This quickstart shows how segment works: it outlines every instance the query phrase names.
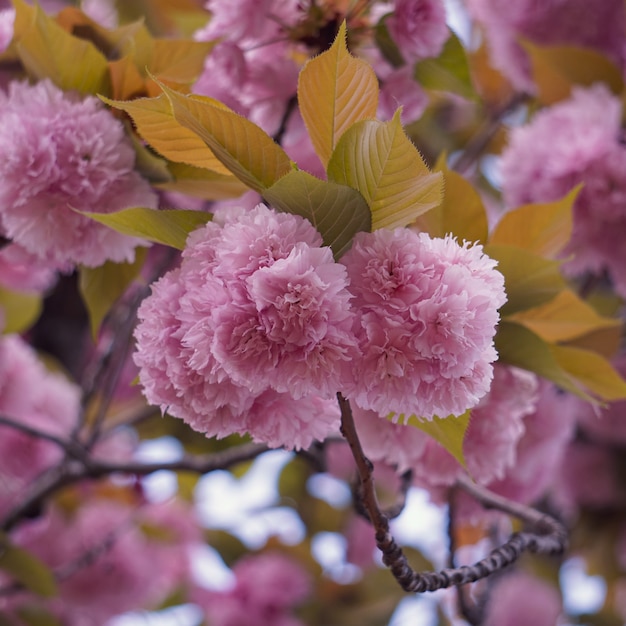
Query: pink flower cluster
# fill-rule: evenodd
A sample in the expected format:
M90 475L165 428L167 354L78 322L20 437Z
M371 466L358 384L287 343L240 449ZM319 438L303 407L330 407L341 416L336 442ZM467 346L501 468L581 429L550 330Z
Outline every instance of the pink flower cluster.
M574 274L608 272L619 294L626 295L626 247L623 242L626 225L626 149L621 142L621 128L622 108L619 98L611 94L605 86L599 84L586 89L576 87L571 98L539 112L527 125L512 129L508 145L503 152L501 166L504 198L508 208L531 202L544 202L559 199L581 181L584 186L574 206L574 224L572 237L564 255L574 257L565 264L565 269Z
M568 45L594 49L606 55L619 65L623 66L623 43L626 32L626 15L623 2L619 0L603 0L599 3L586 0L547 0L540 2L533 0L519 0L514 3L503 0L467 0L468 8L473 17L484 25L493 63L512 83L516 88L532 93L535 89L530 73L529 60L519 41L525 39L539 45Z
M108 213L134 206L157 208L157 198L147 182L134 170L135 154L120 122L110 115L96 97L81 98L61 91L47 80L32 85L22 82L11 82L7 93L0 92L0 226L4 234L41 260L63 270L69 270L76 264L99 266L107 260L118 261L132 260L138 240L124 236L80 214L75 211Z
M321 247L321 237L306 219L288 214L277 214L261 204L250 212L237 212L222 225L215 221L189 235L181 266L163 277L140 307L135 360L147 400L212 437L244 432L273 447L307 447L313 439L322 439L339 426L334 395L341 390L359 406L384 416L391 412L424 416L459 414L475 404L489 390L495 353L493 342L499 307L505 300L502 277L479 247L460 246L450 238L438 240L404 229L359 235L341 263L336 263L329 248Z
M393 4L393 12L387 20L387 26L390 34L404 58L410 64L425 58L438 56L449 36L449 32L446 22L446 12L444 4L441 0L396 0Z
M94 626L106 623L108 619L125 611L155 607L171 593L190 581L190 564L188 551L192 545L201 541L201 535L191 512L173 502L137 507L121 501L95 498L85 501L74 511L53 507L43 516L18 528L11 536L16 544L32 552L58 575L59 594L51 600L38 600L67 626ZM9 606L17 609L24 604L37 602L32 596L24 594L11 598Z
M526 417L536 409L538 380L532 373L496 364L493 383L489 392L472 411L470 423L465 438L464 451L468 472L477 481L485 485L497 478L503 478L506 471L513 467L516 459L516 449L525 430L524 422ZM422 431L410 425L385 423L373 411L354 410L360 438L368 457L375 461L382 461L395 466L399 473L411 469L418 484L429 486L450 486L463 470L456 460L440 445Z
M475 481L508 498L530 504L555 489L566 492L559 477L574 433L574 413L579 401L572 396L558 391L551 385L541 381L533 374L513 367L495 364L493 384L489 392L472 411L463 446L467 472ZM394 467L398 473L411 469L414 485L427 489L435 501L446 500L446 491L465 470L440 444L420 430L410 425L385 423L376 413L355 407L353 411L360 439L366 454L372 461ZM458 513L463 519L475 521L484 517L484 510L468 497L458 500ZM566 504L571 507L571 497Z
M385 415L391 412L408 417L413 414L430 419L434 416L458 415L476 404L489 389L492 377L492 363L497 357L493 343L499 308L506 300L503 276L494 269L496 262L483 254L481 245L460 245L452 238L432 239L426 234L400 229L357 234L351 249L342 259L348 270L357 316L355 328L361 355L353 364L352 376L346 383L345 394L361 407Z
M293 608L305 601L310 592L310 582L308 574L293 560L279 553L268 552L257 555L250 555L237 562L233 568L236 579L234 588L225 592L210 592L199 589L194 599L197 604L204 608L211 624L215 626L239 626L243 624L247 626L302 626L302 622L292 615Z
M333 399L337 377L353 351L352 320L345 268L334 262L330 249L320 247L321 237L308 221L296 216L276 213L261 205L220 227L215 221L191 234L181 267L162 278L139 310L136 361L148 400L186 421L196 429L220 437L234 433L248 433L272 446L307 447L314 438L323 438L338 425L338 414Z
M558 590L553 586L535 577L523 572L513 572L496 580L490 591L485 613L484 626L551 626L557 624L562 613L562 602Z
M17 336L10 335L0 338L0 415L22 425L50 435L63 438L69 435L78 418L80 406L80 393L78 388L61 375L47 371L32 348ZM26 433L9 426L0 425L0 518L24 498L24 492L37 476L61 460L63 450L52 442Z

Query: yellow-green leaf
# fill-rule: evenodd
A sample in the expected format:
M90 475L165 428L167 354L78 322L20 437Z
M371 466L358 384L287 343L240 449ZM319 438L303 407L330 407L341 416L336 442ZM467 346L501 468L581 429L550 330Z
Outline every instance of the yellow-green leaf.
M8 573L12 578L37 595L49 598L54 597L57 593L57 586L52 572L48 566L28 551L11 544L9 539L5 534L0 534L0 569Z
M441 445L464 467L466 466L463 448L464 438L470 423L471 410L468 410L458 417L452 416L441 418L435 417L431 420L422 419L412 414L406 421L407 424L418 428L434 439ZM404 415L399 415L399 421L404 421ZM393 417L392 413L389 418Z
M107 214L82 212L82 214L123 234L136 237L163 244L180 250L184 249L187 237L189 233L208 222L211 218L210 214L199 211L187 210L158 210L138 207Z
M0 287L0 309L2 313L4 324L2 331L7 334L14 333L21 333L31 328L40 316L42 308L42 299L41 295L24 292L13 291Z
M249 190L240 180L230 174L221 174L217 172L180 163L168 163L168 171L172 178L154 185L160 189L182 193L208 200L219 200L237 198Z
M595 398L584 391L583 385L563 367L553 352L554 347L550 345L530 330L514 322L502 321L498 327L495 339L495 346L501 362L531 371L553 382L558 386L575 394L589 401L595 402Z
M37 6L34 15L29 11L19 18L23 21L31 17L30 25L23 30L16 45L17 52L28 74L38 80L48 78L63 90L76 90L85 94L102 93L110 93L110 80L107 60L91 42L73 36L67 32ZM19 2L15 4L17 13L24 12L23 3Z
M341 26L333 44L329 49L307 62L300 73L298 83L298 100L300 111L312 141L313 147L325 167L342 134L355 122L366 119L375 118L378 105L378 81L374 71L368 63L351 55L346 46L346 26L345 21Z
M418 228L434 237L443 237L448 234L452 234L462 241L479 242L484 243L487 237L488 227L485 209L480 196L471 183L455 171L448 169L446 163L445 154L441 154L433 171L442 172L444 179L444 197L440 205L418 217L414 224Z
M353 236L360 231L370 231L371 219L369 208L361 194L347 186L321 180L301 170L293 170L264 192L264 198L275 208L281 211L303 216L309 220L323 237L324 244L331 247L337 259L350 246Z
M569 289L564 289L548 302L542 305L518 312L507 317L507 320L519 323L530 329L544 340L552 343L572 340L604 328L616 328L621 326L621 320L602 317L590 306Z
M147 145L135 133L128 133L135 152L135 169L145 178L153 184L167 182L174 179L168 168L168 161L159 155Z
M450 34L438 58L428 58L416 63L414 70L414 75L416 79L424 88L454 93L470 99L476 98L476 94L472 81L466 52L460 40L451 30Z
M113 99L122 101L131 99L144 94L145 90L145 80L128 55L117 60L109 61L109 71L111 83L111 92Z
M155 77L187 84L194 82L203 71L205 59L215 45L216 41L196 41L192 39L171 39L155 39L150 60L146 69Z
M541 103L548 105L569 97L573 86L577 85L588 86L600 82L604 83L616 94L620 94L624 85L621 71L615 64L604 55L592 49L572 46L539 46L525 40L520 42L527 53L530 61L532 77L538 88L538 98Z
M621 400L626 398L626 382L605 358L593 351L569 346L551 346L550 349L559 365L597 397L605 401Z
M186 96L160 84L171 103L174 116L178 122L201 138L225 167L249 187L261 193L272 185L291 170L291 162L285 151L268 135L260 127L243 117L223 107L218 107L207 99Z
M146 249L137 249L134 263L114 263L109 261L96 268L81 267L79 273L79 290L89 316L92 338L96 339L102 322L115 303L141 271L145 257Z
M375 120L358 122L342 136L328 163L328 177L332 181L349 186L359 191L369 205L372 215L372 229L399 227L412 223L416 218L441 202L443 189L443 174L431 173L417 149L402 129L399 110L388 123Z
M508 315L546 303L556 296L566 285L560 271L560 263L552 260L541 257L527 250L511 246L488 244L484 249L485 253L498 262L497 269L504 275L507 301L501 310L502 315Z
M544 257L556 258L570 239L572 228L572 207L582 187L580 184L560 200L554 202L523 205L505 214L497 224L490 238L490 243L494 244L521 247Z
M172 161L182 163L228 175L230 173L207 146L205 142L193 132L180 124L175 118L168 98L163 94L155 98L141 98L129 101L115 101L105 98L101 98L104 102L113 107L126 112L132 119L141 137L146 141L161 155Z

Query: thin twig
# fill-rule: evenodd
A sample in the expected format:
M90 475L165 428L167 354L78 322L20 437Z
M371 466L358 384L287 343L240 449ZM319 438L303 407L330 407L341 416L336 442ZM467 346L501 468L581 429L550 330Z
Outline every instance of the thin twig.
M177 471L185 471L202 475L216 470L227 469L239 463L253 459L269 449L264 444L248 443L211 454L193 457L187 457L168 463L152 463L130 462L111 463L99 461L88 456L80 460L70 461L55 467L43 474L31 488L30 494L5 516L0 525L0 530L8 531L31 512L35 510L52 494L63 488L89 478L96 479L118 473L122 473L143 476L162 470Z
M281 144L285 133L287 129L287 125L292 114L297 106L297 98L294 94L287 102L283 115L281 119L279 127L273 137L274 141L278 144Z
M27 425L12 419L4 416L0 416L0 425L8 427L21 432L31 437L51 442L64 451L68 455L74 458L81 460L85 459L87 455L86 449L75 441L63 439L63 438Z
M487 118L467 144L465 148L458 158L452 164L452 168L460 174L465 175L470 168L480 157L499 129L505 116L514 110L528 99L527 94L515 94L507 104Z
M338 393L338 400L341 411L341 431L348 442L355 460L362 487L363 503L374 529L377 546L381 550L384 562L404 590L418 593L437 590L480 580L516 561L524 551L547 554L560 554L565 550L567 543L567 534L563 526L554 519L533 509L508 500L472 483L469 479L462 478L457 481L457 486L469 492L486 506L512 514L534 526L537 532L519 532L512 535L507 542L495 549L484 559L471 566L444 569L437 572L416 572L410 566L400 547L396 542L389 529L389 519L381 512L375 493L372 464L364 453L358 437L349 401Z
M457 507L456 503L459 493L458 487L453 487L450 491L448 500L449 504L448 511L448 527L449 549L448 568L456 568L456 561L455 556L458 548L457 543L456 515L457 511ZM474 603L470 602L465 587L459 586L457 589L458 609L461 616L467 621L470 626L479 626L482 622L482 612L481 607Z

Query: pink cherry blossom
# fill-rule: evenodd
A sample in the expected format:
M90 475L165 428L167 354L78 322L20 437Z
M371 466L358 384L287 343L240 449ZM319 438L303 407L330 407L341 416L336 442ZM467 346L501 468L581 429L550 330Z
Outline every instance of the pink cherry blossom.
M66 271L78 263L90 266L101 265L105 260L128 261L133 259L138 240L124 236L78 213L74 210L107 213L134 206L157 208L157 197L148 184L134 169L134 152L121 124L102 105L97 98L89 96L81 99L74 95L63 93L48 80L32 85L20 82L11 83L7 93L0 94L0 222L7 236L39 258Z
M322 441L331 434L339 432L340 416L338 405L334 399L322 398L314 394L310 394L296 400L289 393L279 393L270 389L262 393L255 400L247 414L245 429L255 441L266 443L270 447L284 447L288 449L307 449L315 440Z
M18 244L10 243L0 249L0 285L9 289L18 291L37 292L43 291L53 286L57 278L57 274L54 269Z
M167 274L153 286L153 294L140 305L135 360L147 400L209 435L221 437L234 433L247 434L272 446L304 447L338 429L338 409L333 401L340 371L346 366L355 348L346 269L333 261L331 249L320 247L321 236L304 218L287 214L277 214L261 204L250 212L235 212L221 221L211 222L190 235L180 268Z
M550 584L523 572L513 572L496 580L489 592L489 600L486 607L484 626L553 626L557 623L562 610L562 604L558 590Z
M535 410L524 417L524 432L517 445L515 465L506 472L505 476L491 483L488 488L509 498L525 503L534 502L552 488L554 479L574 432L576 400L571 395L560 391L546 381L540 381L539 394Z
M20 424L57 437L67 437L78 419L80 404L80 390L61 375L48 372L33 350L19 336L9 335L0 338L0 414ZM23 497L24 491L35 478L62 458L63 452L60 447L49 441L26 434L8 426L0 426L0 515L4 514Z
M233 383L215 362L209 350L204 353L202 369L198 363L193 367L193 357L198 354L198 347L184 347L182 340L191 323L183 324L180 301L185 293L179 269L167 274L154 285L152 295L144 300L138 312L140 322L135 332L137 348L133 358L139 369L139 377L147 400L173 416L184 419L192 428L212 436L223 437L243 429L243 413L249 409L254 398L247 390Z
M81 0L81 10L89 17L100 25L110 29L116 28L118 25L118 16L114 0Z
M395 0L393 12L386 22L390 34L406 61L411 64L424 58L438 56L445 42L449 36L449 31L446 22L446 13L444 3L440 0Z
M130 610L155 607L178 587L189 580L190 562L187 552L190 546L200 540L200 533L189 509L169 504L147 505L137 509L119 501L86 500L76 511L64 511L53 507L43 516L34 521L20 526L12 535L13 541L32 552L58 574L59 594L49 601L42 601L47 609L57 616L68 626L94 626L103 624L113 616Z
M263 554L248 556L236 563L233 569L236 579L235 587L231 591L221 592L210 592L198 589L194 601L205 609L210 623L215 626L238 626L244 623L248 626L302 626L302 622L294 617L291 612L293 608L302 603L310 593L310 580L308 575L297 562L279 553L268 552Z
M494 269L496 263L482 252L482 246L459 245L453 238L432 239L427 235L406 229L382 230L370 234L358 233L351 249L342 259L347 268L358 314L355 328L362 356L354 361L352 376L345 383L345 394L363 408L373 410L384 416L392 412L409 416L413 414L430 419L434 416L458 415L475 405L488 390L492 376L491 362L496 359L493 338L499 317L497 309L506 301L502 275Z
M412 67L405 66L391 71L384 77L381 87L378 110L378 116L382 119L391 119L398 108L402 107L401 117L404 124L408 124L419 119L426 108L429 100L427 95L414 78Z
M523 0L513 3L503 0L466 0L472 16L485 26L491 57L495 66L509 78L515 87L532 93L535 89L530 73L530 62L518 40L525 39L540 45L569 45L594 49L607 55L621 66L623 62L623 41L625 33L625 15L623 3L619 0L607 0L597 3L591 3L586 0L547 0L543 2L532 0Z
M298 242L287 258L276 260L271 266L260 268L246 280L247 299L243 302L235 301L219 308L213 317L216 328L213 352L224 368L236 382L253 389L268 386L280 392L288 392L297 399L313 391L331 397L336 390L336 374L350 358L355 339L351 332L352 320L345 268L335 263L329 248L313 248Z
M624 416L626 409L626 400L614 401L600 407L594 405L581 399L576 398L575 416L585 436L595 442L612 445L626 442L626 423ZM613 360L613 366L623 377L626 373L626 354L622 353Z
M501 168L505 201L509 208L528 202L544 202L559 199L580 182L584 185L575 203L573 233L564 255L568 260L563 269L572 274L608 272L619 294L626 295L626 249L621 243L626 227L626 186L626 150L620 142L622 109L620 100L611 94L605 86L599 84L586 89L575 88L571 98L539 112L529 124L512 130L508 147L503 151Z
M537 378L532 374L519 369L496 364L491 389L472 410L470 422L464 440L464 454L468 472L478 483L487 484L497 478L503 478L506 471L514 468L517 454L516 450L524 431L524 418L535 410L537 399ZM414 425L395 424L371 411L364 411L355 406L353 410L362 444L369 458L374 461L382 461L395 465L399 473L411 469L415 482L427 488L452 485L456 479L464 470L449 452L442 446Z
M9 45L13 37L13 32L15 17L15 8L9 8L0 10L0 52L4 52Z

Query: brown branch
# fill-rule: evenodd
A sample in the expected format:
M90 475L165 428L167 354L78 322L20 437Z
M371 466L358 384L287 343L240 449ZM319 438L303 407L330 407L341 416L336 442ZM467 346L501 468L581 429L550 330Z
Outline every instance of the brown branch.
M47 432L40 430L4 416L0 416L0 425L8 427L23 433L33 438L36 438L50 442L60 448L69 456L78 459L85 459L88 453L84 447L72 440L67 440Z
M511 514L534 526L537 532L519 532L512 535L507 542L495 549L484 559L471 566L444 569L437 572L417 572L412 569L389 529L389 520L381 511L377 501L372 473L373 466L364 453L358 437L350 405L342 395L337 395L341 412L341 431L349 444L356 463L363 491L363 504L374 527L376 542L383 555L383 561L405 591L419 593L474 582L502 569L517 560L524 551L546 554L560 554L565 550L567 543L567 534L563 526L552 518L533 509L508 500L472 483L469 479L464 478L457 480L457 486L469 492L486 506Z
M130 462L111 463L99 461L88 456L56 466L42 475L32 487L29 495L4 517L0 524L0 530L9 531L21 520L40 507L47 497L61 489L86 479L96 479L118 473L122 473L143 476L162 470L191 472L203 475L215 470L226 469L239 463L253 459L269 449L264 444L248 443L211 454L193 457L185 457L177 461L166 463L152 463Z

